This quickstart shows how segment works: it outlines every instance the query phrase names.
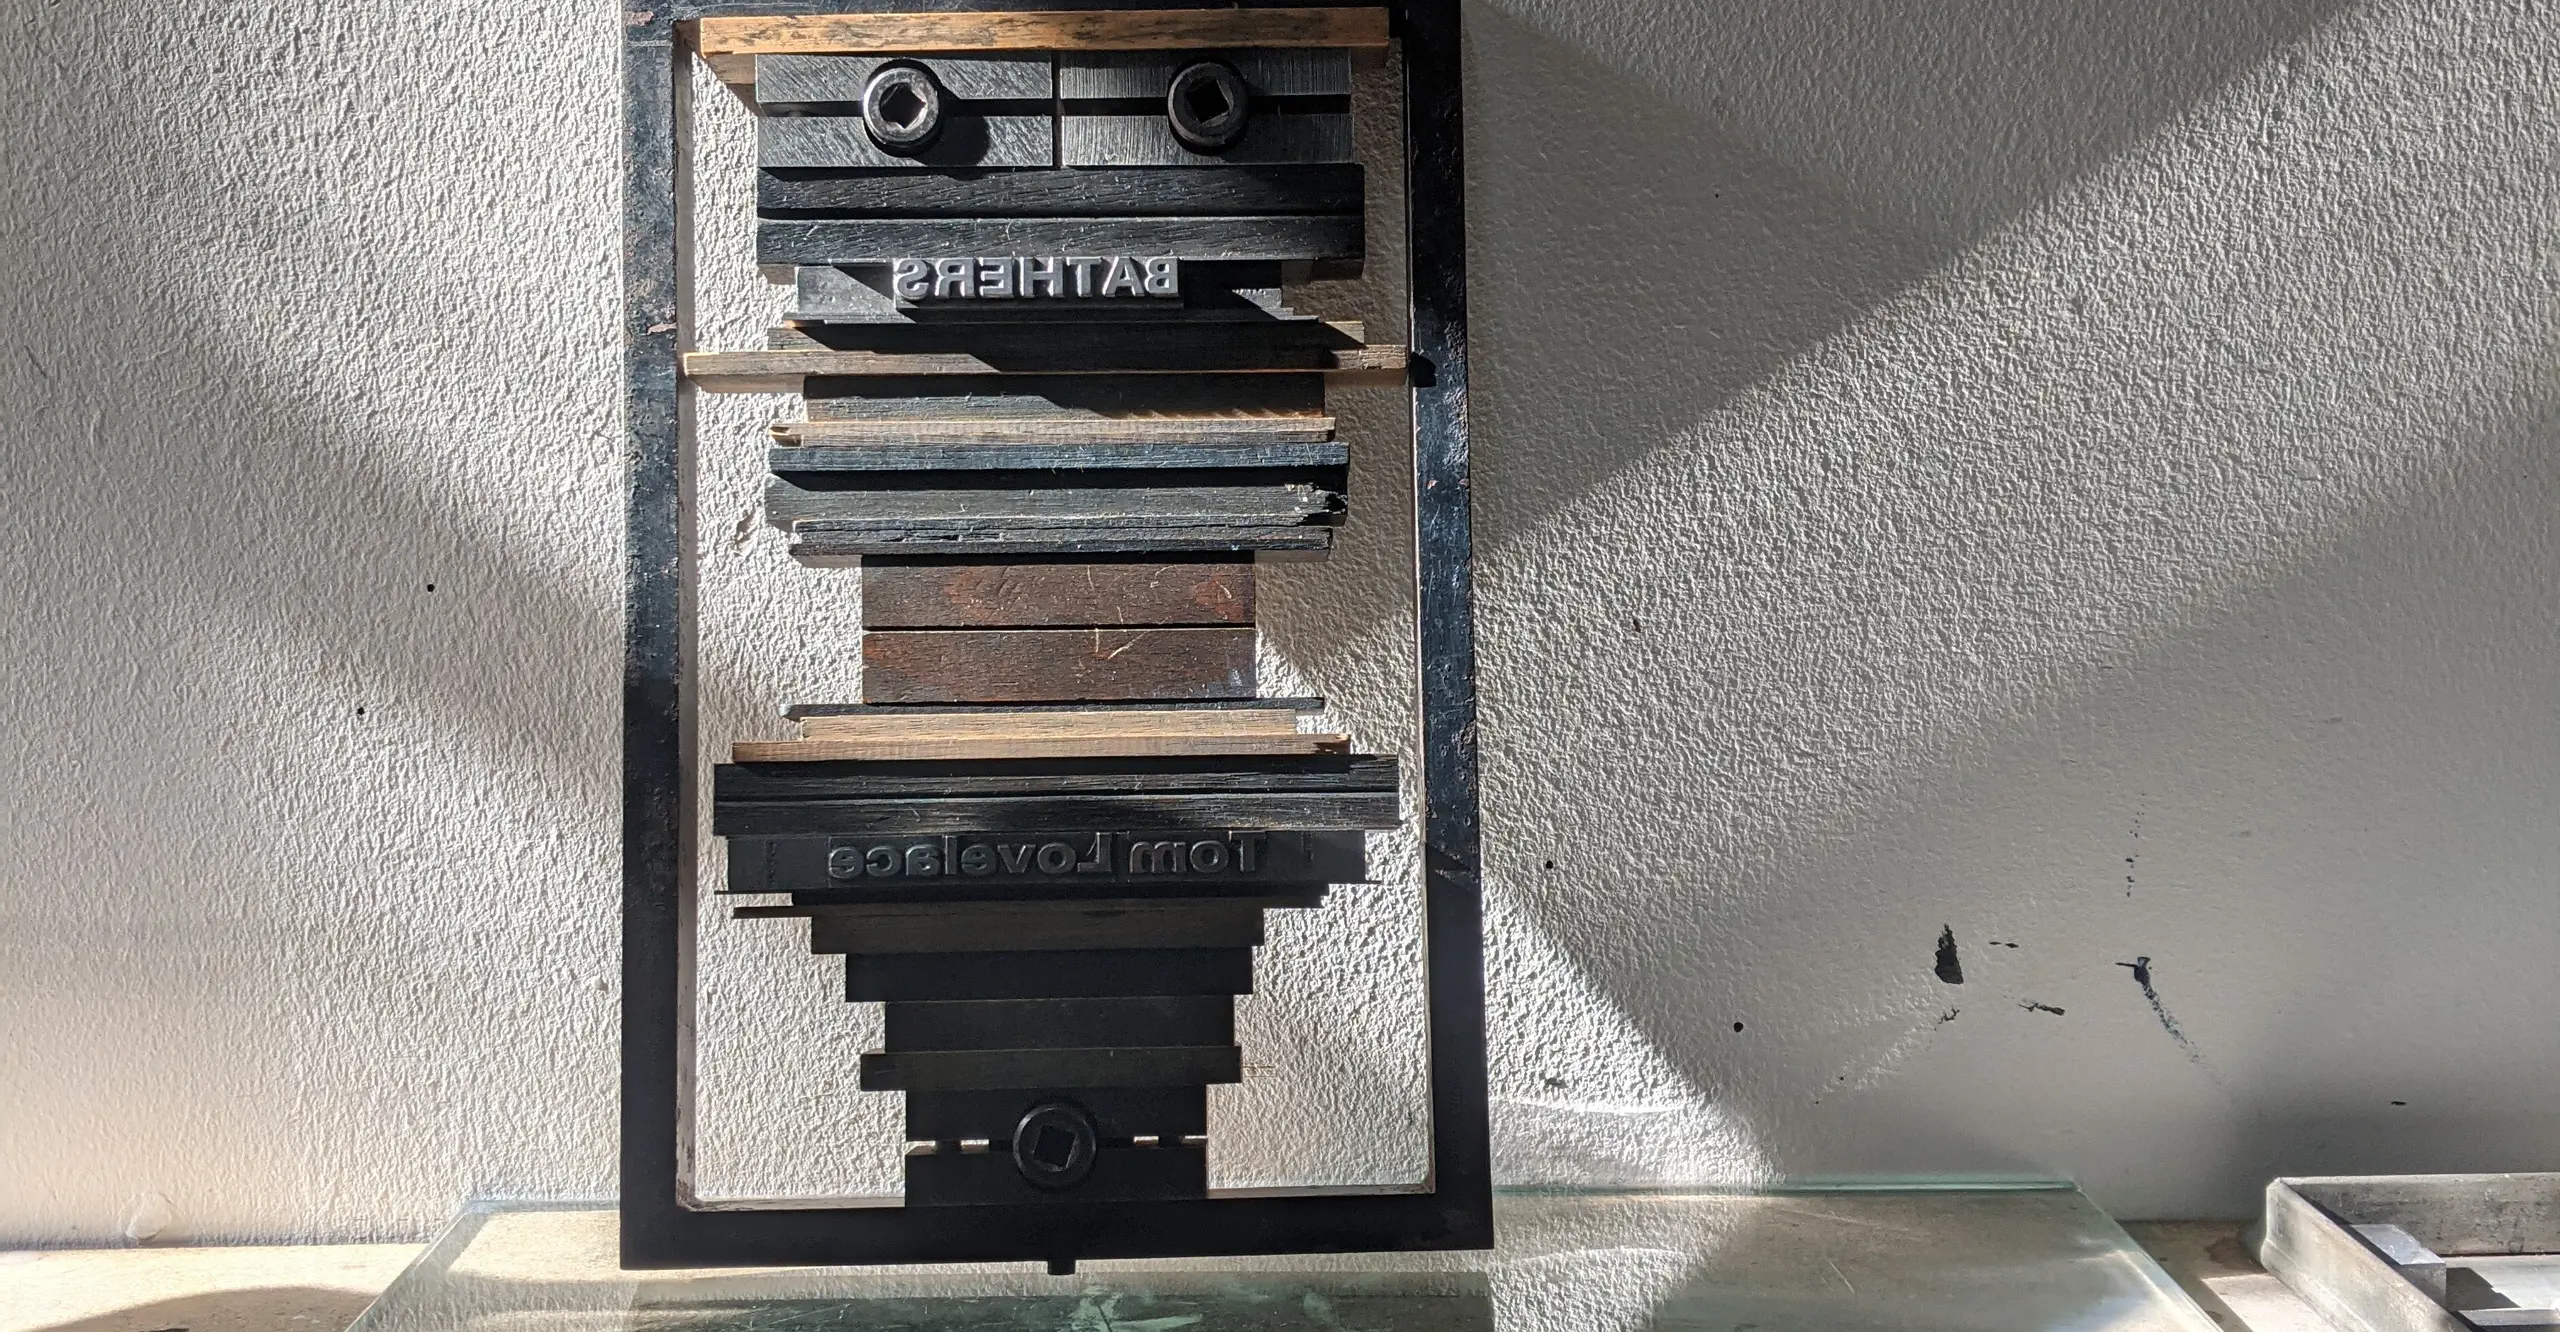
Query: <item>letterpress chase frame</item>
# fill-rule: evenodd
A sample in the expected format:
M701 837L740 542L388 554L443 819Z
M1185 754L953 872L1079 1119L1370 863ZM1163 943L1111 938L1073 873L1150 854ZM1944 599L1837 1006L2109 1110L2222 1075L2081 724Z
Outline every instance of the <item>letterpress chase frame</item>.
M670 7L637 0L621 8L626 127L624 281L627 514L624 696L621 1253L626 1268L1045 1260L1057 1271L1083 1258L1482 1248L1492 1240L1485 1055L1468 462L1467 367L1459 25L1457 0L1407 0L1387 6L1403 71L1412 402L1431 1153L1428 1180L1416 1190L1216 1191L1205 1199L907 1207L893 1201L700 1203L691 1196L697 816L691 410L678 365L687 340L691 220L685 150L692 54L679 25L709 17L829 13L927 13L1200 8L1155 0L1107 5L1040 0L681 0ZM1292 0L1289 9L1351 8L1321 0Z

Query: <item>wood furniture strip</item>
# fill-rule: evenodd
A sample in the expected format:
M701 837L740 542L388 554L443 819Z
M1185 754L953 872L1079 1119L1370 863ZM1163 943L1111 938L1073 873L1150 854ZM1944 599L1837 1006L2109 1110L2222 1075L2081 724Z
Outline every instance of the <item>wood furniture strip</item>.
M1336 384L1399 387L1405 382L1408 354L1404 346L1373 345L1349 349L1284 349L1263 365L1167 364L1189 358L1169 353L1156 363L1113 367L1073 365L1073 354L1007 367L964 352L910 355L828 350L696 352L683 356L684 376L706 392L800 393L804 379L815 376L1042 374L1065 375L1135 373L1321 373Z
M777 422L768 429L781 445L805 447L948 443L991 446L1059 444L1201 446L1333 442L1336 418L1319 415L1272 414L1255 416L1010 418L878 419L829 419Z
M1272 738L1299 735L1295 714L1270 708L1165 710L1073 710L988 716L959 713L929 713L917 716L833 715L809 717L801 723L805 739L884 741L1048 737L1061 738L1139 736L1166 738Z
M1204 949L1089 950L1032 952L849 955L846 959L847 1000L855 1002L944 999L1109 997L1113 996L1242 994L1252 992L1252 949L1238 948Z
M861 621L867 629L1250 625L1255 617L1255 578L1250 562L1178 563L1137 561L1104 563L866 564L861 573ZM1125 735L1153 727L1156 734L1208 734L1215 728L1263 725L1250 713L1185 712L1149 714L1097 714L1049 719L1056 728L1084 725Z
M1339 521L1345 502L1340 492L1309 484L1086 487L1017 487L997 485L966 489L899 489L843 484L874 480L870 473L824 477L837 485L801 486L788 477L772 477L765 490L764 511L768 524L789 532L802 524L903 524L948 523L963 530L976 527L1095 527L1278 526Z
M1099 218L1087 217L1030 217L816 220L761 220L756 227L756 261L763 265L878 263L910 256L1016 255L1174 256L1188 262L1271 262L1361 259L1366 237L1358 214ZM859 146L843 136L812 133L783 137L808 140L809 166L860 165ZM853 161L814 160L820 156L839 153ZM1134 301L1146 298L1124 294L1110 299ZM1098 285L1105 276L1095 269L1093 280Z
M733 801L774 801L930 795L1029 795L1070 792L1102 795L1132 793L1213 792L1297 793L1398 791L1400 774L1395 759L1373 755L1303 760L1258 760L1226 764L1192 760L1116 764L1030 763L951 771L918 771L851 764L824 767L724 765L714 771L714 809Z
M1293 47L1384 48L1390 37L1385 8L1012 11L716 16L693 20L686 34L695 51L707 57L777 54L837 54L1019 50L1152 50L1210 47L1280 48Z
M1233 1002L1227 996L1152 996L1133 998L902 1003L884 1011L883 1045L891 1051L1160 1045L1209 1046L1234 1042ZM1213 909L1259 913L1259 906L1247 902L1206 904ZM1138 902L1120 906L1163 909L1160 904ZM1012 908L980 906L972 910L1001 912ZM916 911L904 907L880 909L886 911Z
M1340 468L1348 465L1348 445L1339 441L1300 442L1267 440L1246 436L1197 441L1075 441L1068 439L1033 442L867 442L857 446L790 446L769 451L768 467L778 474L811 473L950 472L1127 470L1271 468Z
M865 1090L972 1090L1023 1087L1053 1087L1071 1083L1089 1086L1179 1086L1240 1082L1242 1061L1237 1045L1217 1046L1158 1046L865 1053L861 1058L860 1085Z
M861 647L864 698L868 702L1063 701L1168 697L1198 699L1251 697L1255 692L1255 630L1248 628L925 630L866 632Z
M768 218L1178 216L1316 215L1359 213L1365 197L1362 166L1338 163L1193 170L1092 168L1007 171L999 175L960 177L923 172L759 171L756 189L757 215Z
M1341 734L1296 733L1286 736L1112 736L987 737L970 739L864 740L813 739L733 742L732 760L742 762L935 760L1222 755L1295 755L1345 752L1350 738Z
M1058 424L1083 421L1119 424L1133 420L1156 419L1256 421L1284 417L1326 421L1326 376L1316 373L1021 374L995 372L967 375L869 375L808 380L802 388L811 421L866 420L910 422L1019 420Z
M812 914L810 950L818 954L848 954L1053 951L1080 949L1125 949L1254 947L1264 943L1262 910L1248 902L1142 903L1101 910L1083 903L953 904L929 915L910 908L903 914L865 913L855 907Z
M741 802L715 811L715 832L734 837L850 836L967 833L991 827L1079 834L1095 828L1202 828L1338 830L1395 827L1401 822L1401 804L1395 793L1341 793L1281 794L1209 792L1205 793L949 798L926 797L843 801Z

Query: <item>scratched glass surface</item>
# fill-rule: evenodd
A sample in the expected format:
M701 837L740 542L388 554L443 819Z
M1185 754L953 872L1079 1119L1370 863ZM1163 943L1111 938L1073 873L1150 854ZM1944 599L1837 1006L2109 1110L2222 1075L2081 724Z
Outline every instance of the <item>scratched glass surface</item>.
M1698 1332L2213 1332L2213 1325L2112 1221L2075 1190L2061 1189L1829 1190L1761 1194L1555 1193L1504 1195L1499 1204L1500 1247L1490 1253L1371 1255L1087 1263L1072 1277L1049 1277L1036 1266L785 1269L626 1273L615 1268L615 1222L611 1211L495 1204L468 1209L350 1332L815 1332L839 1329L901 1329L911 1332L1463 1332L1694 1330Z

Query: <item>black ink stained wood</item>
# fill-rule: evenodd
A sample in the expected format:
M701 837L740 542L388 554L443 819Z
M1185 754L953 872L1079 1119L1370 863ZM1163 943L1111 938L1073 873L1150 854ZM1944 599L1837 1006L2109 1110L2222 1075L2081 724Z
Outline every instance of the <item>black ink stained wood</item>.
M1207 167L1225 161L1251 165L1348 162L1352 157L1352 128L1350 115L1325 113L1280 113L1254 116L1236 145L1215 154L1196 152L1181 144L1164 114L1077 114L1072 104L1058 122L1057 161L1066 168ZM1322 259L1360 257L1357 250L1262 256L1232 256Z
M866 629L1137 626L1152 627L1246 625L1254 623L1255 579L1250 562L1113 562L866 564L861 571L861 617ZM1097 723L1126 730L1128 719L1103 716ZM1235 718L1231 727L1242 728L1252 720L1248 713ZM1284 714L1278 720L1295 731L1294 721ZM1217 714L1174 713L1173 717ZM1196 721L1188 733L1202 733Z
M1073 416L1055 418L818 420L775 423L769 430L779 447L813 450L806 454L772 455L778 471L821 469L830 465L818 450L902 447L992 449L1035 447L1085 448L1155 455L1154 450L1178 450L1161 456L1181 457L1180 449L1277 449L1283 446L1322 445L1327 449L1306 455L1320 465L1348 464L1347 449L1332 438L1335 424L1329 416L1274 416L1257 417L1131 418L1112 420ZM791 465L791 458L811 459L806 465ZM1203 453L1192 456L1227 457L1224 453Z
M1310 484L1078 487L1005 486L1001 482L974 489L881 489L803 486L786 474L769 480L763 505L767 523L788 532L805 525L841 533L857 524L890 529L940 524L959 531L1038 527L1141 527L1155 529L1188 526L1240 528L1339 523L1345 506L1341 493ZM829 480L869 480L869 472ZM1078 480L1100 480L1100 476L1084 474Z
M1320 373L1218 372L1113 375L989 373L965 375L917 374L810 378L804 386L811 423L843 421L943 423L964 431L982 422L1069 427L1082 423L1107 423L1114 430L1140 428L1133 423L1165 419L1171 428L1193 428L1214 421L1219 429L1248 429L1278 421L1298 427L1331 431L1334 421L1325 414L1326 378Z
M1168 1144L1206 1132L1206 1086L1148 1088L1092 1088L1067 1084L1049 1089L996 1089L981 1091L914 1091L905 1096L906 1136L912 1141L954 1143L969 1139L1006 1141L1029 1108L1045 1100L1064 1100L1082 1107L1093 1117L1102 1138L1124 1142L1138 1136L1157 1137ZM1209 996L1205 1001L1232 1008L1232 996ZM1032 1001L1033 1003L1096 1002L1084 1000ZM895 1004L889 1011L917 1005ZM1171 1002L1195 1002L1184 997Z
M767 55L758 58L755 99L765 114L823 105L838 114L858 115L867 83L882 66L900 59L923 66L944 95L963 103L991 100L1049 102L1055 97L1054 56L1036 52L1007 52L972 55L937 54L920 60L877 55Z
M1167 1046L899 1052L868 1053L861 1057L859 1080L864 1091L911 1090L962 1091L1053 1086L1068 1083L1104 1087L1158 1087L1241 1082L1241 1051L1230 1044L1217 1046Z
M730 837L764 837L968 833L991 827L1080 832L1096 828L1198 827L1324 830L1393 827L1401 820L1398 798L1390 793L1269 794L1216 792L1212 793L887 799L848 801L739 802L721 807L714 815L714 832Z
M759 265L835 265L883 262L914 256L1020 255L1172 256L1188 262L1355 261L1366 253L1361 218L1355 214L1244 216L905 218L759 221L755 238ZM810 132L788 136L789 144L767 142L763 161L768 167L837 165L833 158L858 159L859 124L851 134ZM834 119L809 119L799 124L834 126Z
M1019 999L1164 995L1232 995L1252 992L1252 952L1244 948L1217 949L968 953L848 956L846 998L855 1002L952 999Z
M688 353L684 358L684 373L698 388L718 392L799 392L810 378L877 376L1092 375L1141 374L1319 374L1339 383L1372 387L1402 385L1409 361L1404 347L1390 345L1344 348L1289 346L1244 350L1213 346L1204 348L1170 345L1129 349L1126 358L1101 359L1091 347L1026 348L1013 357L968 351L888 353L861 350L799 349Z
M956 556L1067 556L1162 555L1178 553L1321 552L1331 547L1333 528L1321 526L1186 526L1152 525L1038 527L1027 523L996 526L974 523L833 524L813 521L796 527L789 550L793 558L824 567L885 555L909 556L940 550Z
M1228 996L1148 996L1077 999L914 1002L887 1005L884 1011L883 1044L891 1052L1120 1046L1218 1046L1234 1041L1233 1003ZM1049 1086L1075 1080L1047 1080Z
M1176 74L1198 59L1199 52L1159 51L1068 51L1056 56L1055 91L1059 98L1070 103L1093 101L1163 103ZM1220 51L1216 57L1242 80L1254 108L1281 99L1344 99L1352 92L1351 53L1346 49L1268 49Z
M1082 910L1106 910L1121 889L1142 889L1158 901L1196 886L1232 901L1260 894L1297 904L1305 898L1302 883L1355 883L1369 880L1362 832L1349 830L1217 830L1133 825L1126 827L925 833L884 832L871 836L739 836L730 847L728 891L759 894L786 893L808 898L789 909L744 908L744 915L798 914L818 898L844 904L882 900L1019 901L1060 900L1050 889L1073 889ZM1017 891L1027 887L1042 891L1026 899ZM757 805L724 807L754 813Z
M861 647L864 699L873 702L1055 701L1164 698L1207 699L1251 697L1255 690L1255 632L1248 628L1196 628L1188 629L978 630L881 631L865 633Z
M767 169L811 168L896 167L995 168L1050 167L1056 164L1054 120L1048 115L970 115L956 110L945 117L942 129L930 145L913 157L898 156L881 149L868 134L860 116L773 117L758 122L758 164ZM779 259L761 259L767 263L793 262Z
M928 795L1004 795L1217 792L1287 794L1319 792L1394 792L1399 789L1399 760L1379 755L1351 755L1318 758L1243 760L1194 759L944 763L734 764L714 768L714 806L741 800L850 799ZM905 708L869 707L861 712L882 715ZM953 713L985 710L973 705L943 709ZM1289 707L1303 707L1310 700L1285 700ZM1265 704L1259 699L1241 701L1248 706Z
M1081 355L1106 362L1157 358L1177 350L1204 359L1216 358L1247 366L1260 364L1281 352L1313 348L1356 352L1367 345L1364 321L1310 319L1257 325L1225 324L1206 326L1139 324L1123 327L1079 327L1072 336ZM968 354L1002 366L1058 359L1062 331L1053 327L995 324L926 326L910 325L788 325L768 329L766 350L857 350L906 355Z
M1084 949L1166 949L1256 947L1264 942L1261 910L1250 905L1240 908L1189 903L1097 909L1073 903L1039 910L997 910L974 904L933 915L820 913L812 917L810 951L817 954L909 954L959 952L1021 952Z
M1363 168L1353 163L1195 169L1047 169L964 176L899 171L763 170L757 180L757 215L777 219L1088 217L1153 217L1360 214L1365 202Z
M1043 1192L1026 1181L1007 1151L944 1151L905 1159L905 1199L910 1207L950 1217L963 1228L987 1213L1026 1207L1045 1214L1060 1207L1058 1195ZM1073 1190L1077 1202L1101 1206L1174 1203L1203 1199L1207 1191L1206 1152L1203 1145L1164 1144L1145 1147L1105 1147L1096 1153L1090 1175Z

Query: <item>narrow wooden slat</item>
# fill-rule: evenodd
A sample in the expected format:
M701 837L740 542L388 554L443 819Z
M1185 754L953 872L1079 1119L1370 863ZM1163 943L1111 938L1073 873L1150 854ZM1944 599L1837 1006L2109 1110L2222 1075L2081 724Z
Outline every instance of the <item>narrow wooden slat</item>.
M952 218L1116 216L1239 216L1285 214L1359 214L1365 201L1363 167L1347 163L1198 169L1060 169L1008 171L1000 175L964 176L911 171L760 172L757 184L757 213L769 218Z
M1241 1051L1233 1044L1221 1046L1174 1046L894 1052L867 1053L861 1057L860 1086L869 1091L896 1090L957 1091L1064 1085L1156 1087L1241 1082Z
M1080 710L985 716L962 713L927 713L912 716L852 715L811 716L802 722L804 738L873 741L1121 736L1216 738L1280 737L1299 734L1294 712L1262 708L1174 710Z
M1030 558L1067 557L1086 559L1132 556L1159 557L1178 554L1233 555L1280 551L1314 556L1330 549L1336 528L1325 525L1086 525L990 524L974 521L906 521L898 522L805 522L795 526L788 552L793 559L822 566L883 557L924 558L933 556Z
M763 266L876 263L912 256L1028 255L1170 256L1190 262L1353 261L1365 255L1363 218L1355 214L1222 217L1031 217L811 220L765 219L756 224L756 257ZM767 166L860 165L863 142L850 134L768 133ZM1046 143L1006 137L998 144L1014 156L1031 157L1046 151ZM1143 298L1126 295L1112 298L1138 304Z
M1168 760L1150 763L1041 763L883 768L871 765L843 764L826 767L725 765L714 768L714 807L736 800L842 799L927 795L1012 795L1207 792L1256 793L1364 792L1393 793L1399 789L1399 760L1386 755L1297 760L1254 760L1229 764L1197 760ZM1262 700L1238 700L1250 707ZM876 713L905 709L872 708Z
M764 513L768 523L787 532L803 524L823 524L839 532L848 524L905 524L948 523L964 528L1063 527L1279 526L1339 521L1345 503L1341 493L1311 484L1164 486L989 487L966 489L879 489L845 484L879 479L860 475L807 478L836 484L803 486L786 476L772 477L765 492Z
M1110 736L1024 737L928 740L821 740L743 741L732 744L732 759L741 762L772 762L1005 759L1201 755L1294 755L1345 752L1350 738L1339 734L1303 733L1283 737L1201 736Z
M1006 11L738 16L714 16L693 21L686 35L703 56L1014 50L1155 50L1209 47L1278 48L1316 47L1379 48L1388 45L1388 21L1384 8Z
M1175 626L1247 625L1254 621L1255 579L1250 563L1077 562L1065 563L866 564L861 573L861 621L867 629L942 629L1012 627ZM1185 711L1177 714L1108 714L1049 718L1047 727L1062 734L1072 727L1088 727L1094 734L1234 734L1248 726L1269 734L1254 714ZM850 732L830 731L836 738L853 738Z
M766 350L863 350L886 354L971 353L993 362L1008 363L1053 352L1063 331L1054 327L996 324L924 326L912 325L785 325L768 329ZM1320 347L1352 351L1366 344L1365 321L1310 319L1253 324L1231 323L1208 326L1146 324L1124 327L1078 326L1072 333L1077 340L1110 356L1145 356L1176 348L1205 355L1213 349L1241 360L1287 348Z
M774 423L769 432L782 444L807 448L947 443L976 446L1075 444L1151 446L1334 442L1336 420L1328 415L1271 415L1260 416L1015 418L906 420L897 419L817 420Z
M1402 345L1373 345L1351 349L1290 348L1266 356L1267 364L1226 364L1169 352L1152 364L1074 363L1090 353L1065 344L1051 354L1013 366L995 364L969 353L887 354L862 351L815 350L698 352L683 355L684 374L701 390L716 392L799 392L808 377L1028 374L1069 375L1242 373L1247 374L1318 373L1339 386L1395 387L1404 383L1409 356Z
M963 833L994 827L1079 833L1096 828L1208 827L1286 830L1340 830L1396 827L1401 822L1401 803L1395 793L1261 794L1170 794L742 802L715 808L714 833L732 837L852 836Z
M1317 373L1213 373L897 375L813 379L804 386L811 421L987 422L1016 421L1071 425L1078 421L1119 425L1134 420L1169 419L1263 420L1295 417L1311 423L1326 417L1326 377Z
M1123 470L1345 467L1348 463L1348 445L1340 441L1274 442L1247 437L1198 442L1119 441L1100 443L1059 440L1036 442L871 442L856 446L786 446L768 451L768 467L777 474L1031 471L1047 473L1094 470Z
M1081 712L1118 713L1199 710L1225 712L1252 709L1266 709L1298 714L1325 712L1327 701L1321 697L1259 696L1251 699L1216 701L1185 701L1171 700L1109 703L1049 703L894 705L882 706L845 702L803 702L784 705L781 715L795 722L818 717L919 717L928 716L996 718ZM943 560L922 561L926 567L945 567Z
M1255 631L1250 628L1188 628L1184 629L938 630L866 632L862 645L864 697L868 702L1061 701L1158 698L1247 698L1255 693Z

